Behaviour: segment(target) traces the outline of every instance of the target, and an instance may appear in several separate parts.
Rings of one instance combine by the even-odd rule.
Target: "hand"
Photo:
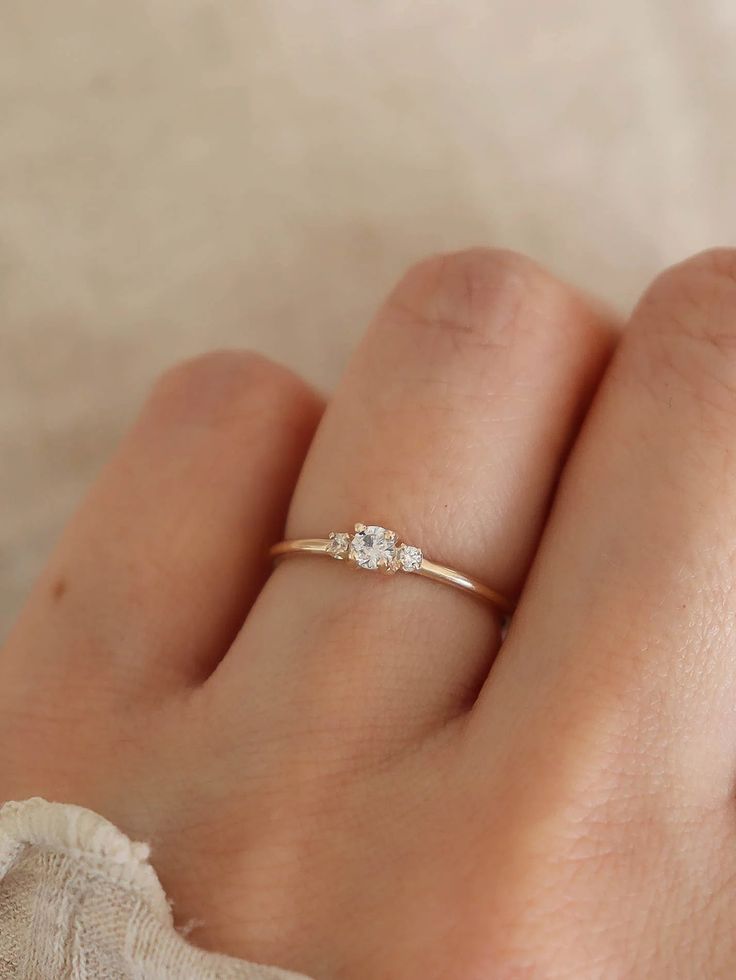
[[[154,847],[154,862],[180,921],[200,921],[191,939],[202,946],[336,980],[523,978],[724,978],[736,975],[736,682],[734,565],[736,550],[736,256],[728,250],[706,254],[664,274],[646,293],[608,366],[615,333],[605,316],[525,259],[478,251],[430,260],[411,271],[380,311],[320,423],[320,400],[290,373],[251,355],[216,354],[176,368],[158,384],[139,421],[66,532],[0,657],[0,796],[43,796],[90,806]],[[520,599],[504,644],[493,609],[466,595],[411,575],[379,576],[319,558],[290,558],[268,576],[266,548],[283,535],[322,536],[362,520],[383,523],[433,557]],[[604,379],[580,435],[578,428],[601,375]]]

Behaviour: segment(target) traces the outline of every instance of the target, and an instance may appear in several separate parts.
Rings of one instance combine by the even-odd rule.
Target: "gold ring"
[[[298,554],[320,555],[349,562],[359,568],[380,571],[389,574],[400,572],[412,573],[459,589],[488,602],[505,615],[511,615],[514,604],[504,596],[480,582],[458,571],[427,559],[419,548],[398,541],[397,533],[380,526],[357,523],[353,532],[331,532],[327,538],[314,538],[287,540],[274,545],[270,550],[270,556],[276,560]]]

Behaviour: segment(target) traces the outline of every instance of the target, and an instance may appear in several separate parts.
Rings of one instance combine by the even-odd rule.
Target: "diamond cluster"
[[[343,532],[330,532],[327,552],[336,558],[349,560],[361,568],[372,570],[380,570],[391,573],[401,570],[414,573],[420,569],[423,557],[420,549],[397,541],[396,533],[380,526],[356,524],[354,534]]]

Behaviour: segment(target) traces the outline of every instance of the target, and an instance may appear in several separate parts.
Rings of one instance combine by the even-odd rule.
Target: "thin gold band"
[[[488,602],[505,615],[510,615],[514,608],[512,603],[504,596],[480,582],[456,570],[431,561],[422,555],[418,567],[412,569],[411,573],[451,586]],[[334,535],[329,538],[313,538],[286,540],[271,547],[269,554],[272,559],[277,560],[299,554],[319,555],[340,560],[350,560],[348,553],[339,554],[334,551]]]

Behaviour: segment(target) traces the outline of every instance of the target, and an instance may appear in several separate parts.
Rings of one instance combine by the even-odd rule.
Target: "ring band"
[[[449,585],[486,601],[506,616],[513,612],[513,603],[504,596],[480,582],[456,570],[434,562],[425,557],[420,549],[398,541],[396,532],[377,525],[368,525],[357,523],[353,533],[331,531],[328,538],[308,538],[282,541],[272,547],[269,553],[271,557],[276,560],[298,554],[320,555],[349,562],[360,568],[388,573],[405,572],[419,575],[437,582]]]

